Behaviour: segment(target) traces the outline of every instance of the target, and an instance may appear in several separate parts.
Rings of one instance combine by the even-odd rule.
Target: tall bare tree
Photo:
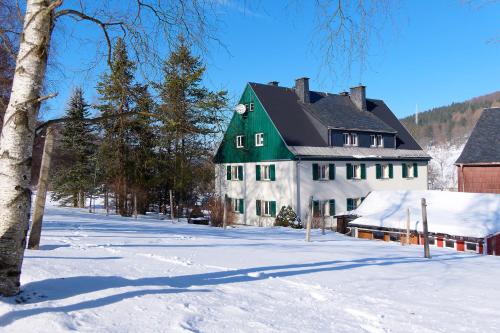
[[[190,0],[178,0],[165,2],[149,0],[109,1],[98,1],[82,0],[78,2],[78,8],[66,7],[65,0],[27,0],[24,12],[24,21],[10,97],[5,116],[0,141],[0,295],[9,296],[19,293],[21,270],[25,247],[31,206],[31,192],[30,187],[32,151],[36,123],[41,103],[54,94],[43,96],[43,87],[49,55],[52,33],[64,18],[71,18],[76,23],[86,21],[94,24],[101,29],[103,37],[110,51],[114,38],[118,36],[128,38],[133,46],[136,57],[141,60],[153,61],[158,54],[155,45],[159,45],[159,40],[167,40],[181,32],[197,42],[211,33],[205,14],[210,8],[206,1]]]

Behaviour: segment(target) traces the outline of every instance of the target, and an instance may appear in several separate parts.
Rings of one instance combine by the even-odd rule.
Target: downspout
[[[300,156],[296,164],[296,205],[297,215],[299,219],[300,221],[301,219],[301,207],[300,188],[300,171],[301,159]]]

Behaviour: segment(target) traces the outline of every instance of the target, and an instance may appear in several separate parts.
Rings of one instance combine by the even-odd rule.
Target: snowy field
[[[18,298],[0,298],[0,331],[5,332],[329,332],[500,332],[500,258],[459,253],[445,249],[432,249],[433,258],[429,261],[422,258],[422,247],[404,247],[398,244],[355,239],[329,232],[324,236],[314,231],[311,243],[304,243],[304,231],[275,228],[240,227],[226,230],[157,220],[151,218],[135,219],[89,214],[83,210],[49,207],[45,218],[41,251],[27,251],[22,274],[23,292]]]

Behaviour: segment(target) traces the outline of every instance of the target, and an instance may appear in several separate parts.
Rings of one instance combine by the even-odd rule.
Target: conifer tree
[[[163,160],[168,162],[161,177],[164,181],[165,190],[168,186],[175,191],[178,204],[182,205],[187,200],[192,199],[198,182],[204,175],[199,173],[207,169],[199,167],[211,158],[213,136],[220,131],[219,126],[223,120],[222,111],[227,105],[227,91],[212,92],[202,85],[203,77],[206,69],[200,57],[193,55],[188,44],[182,36],[178,39],[177,46],[165,62],[163,68],[164,80],[158,87],[161,102],[158,111],[163,119],[159,131],[160,141],[159,145],[165,155]]]
[[[88,106],[84,98],[82,88],[75,88],[70,98],[66,111],[66,117],[71,120],[66,123],[62,129],[59,150],[64,162],[54,166],[52,180],[53,192],[52,197],[57,200],[61,200],[65,202],[71,201],[74,207],[83,207],[85,200],[85,194],[93,190],[93,180],[95,164],[95,151],[96,147],[94,143],[95,139],[92,126],[84,122],[84,119],[89,117],[89,113]]]

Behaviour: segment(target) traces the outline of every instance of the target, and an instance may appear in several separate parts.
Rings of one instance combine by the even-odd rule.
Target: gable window
[[[239,181],[243,180],[243,166],[241,165],[231,165],[233,166],[228,165],[227,168],[227,173],[226,171],[227,176],[226,179],[229,180]]]
[[[274,164],[269,164],[271,165],[256,165],[256,180],[258,181],[262,180],[275,181],[276,179],[276,169]]]
[[[418,167],[417,163],[409,164],[411,163],[403,163],[402,166],[402,177],[405,178],[417,178],[418,176]]]
[[[276,215],[276,201],[275,201],[256,200],[256,214],[257,216],[270,217],[275,217]]]
[[[384,146],[383,141],[383,136],[381,135],[377,135],[376,142],[377,147],[382,147]]]
[[[236,136],[236,147],[239,148],[244,148],[244,136],[242,135],[238,135],[240,136]]]
[[[393,165],[389,163],[390,164],[376,164],[376,178],[379,179],[392,179],[393,177]]]
[[[383,141],[383,135],[370,135],[370,146],[373,147],[382,147],[384,146]]]
[[[343,133],[344,142],[344,146],[358,146],[358,135],[355,133]]]
[[[314,163],[312,166],[313,174],[313,180],[334,180],[335,178],[335,164],[318,164]]]
[[[254,111],[254,104],[252,101],[250,104],[249,102],[249,106],[248,109],[250,112]]]
[[[366,179],[366,166],[364,163],[358,164],[353,164],[347,163],[346,166],[346,178],[349,179]]]
[[[377,147],[377,139],[376,135],[370,135],[370,142],[371,142],[370,146],[373,147]]]
[[[264,133],[256,133],[255,136],[255,146],[263,146],[264,144]]]

